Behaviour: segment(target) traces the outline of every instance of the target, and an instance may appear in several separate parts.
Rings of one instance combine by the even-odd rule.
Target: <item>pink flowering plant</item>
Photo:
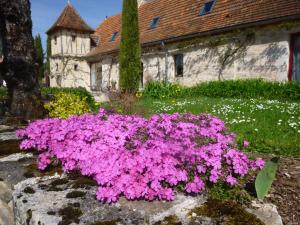
[[[97,199],[103,202],[116,202],[122,195],[130,200],[141,199],[150,200],[174,200],[176,187],[183,186],[185,191],[193,194],[202,192],[208,184],[225,183],[231,186],[239,185],[239,179],[243,179],[264,167],[264,161],[260,159],[251,160],[241,151],[237,149],[236,136],[228,132],[223,122],[219,119],[210,115],[174,114],[167,114],[153,115],[149,120],[142,117],[114,114],[101,109],[97,115],[87,114],[80,116],[73,116],[65,120],[61,119],[46,119],[33,122],[25,129],[17,131],[17,135],[24,138],[21,144],[22,149],[36,148],[39,153],[38,163],[39,169],[44,170],[51,164],[52,159],[56,158],[61,162],[65,172],[78,171],[83,175],[93,178],[98,184]]]

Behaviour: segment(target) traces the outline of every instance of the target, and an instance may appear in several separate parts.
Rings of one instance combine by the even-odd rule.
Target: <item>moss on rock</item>
[[[85,192],[81,191],[71,191],[73,192],[69,192],[66,196],[66,198],[78,198],[83,197],[87,194]]]
[[[62,221],[60,221],[58,225],[68,225],[72,223],[77,223],[77,225],[80,221],[79,217],[83,214],[80,208],[76,208],[71,206],[67,206],[67,207],[60,209],[58,213],[59,213],[60,216],[62,216]]]
[[[121,221],[119,218],[118,220],[104,221],[98,221],[94,223],[90,224],[93,225],[117,225],[119,221],[120,222]]]
[[[167,216],[169,217],[164,218],[164,220],[156,222],[154,225],[182,225],[182,224],[178,218],[177,216],[173,215],[171,216]]]
[[[217,200],[209,199],[203,206],[195,208],[189,212],[189,216],[192,217],[194,213],[198,216],[203,216],[213,218],[217,220],[219,224],[230,225],[239,225],[243,224],[252,225],[263,225],[265,224],[254,215],[250,213],[247,212],[241,205],[234,202]]]
[[[97,186],[97,183],[93,180],[89,178],[85,177],[81,177],[76,180],[74,182],[72,186],[72,188],[76,189],[80,188],[84,188],[88,189],[93,186]]]
[[[30,194],[34,194],[35,192],[35,190],[34,189],[30,187],[26,187],[23,191],[25,193]]]

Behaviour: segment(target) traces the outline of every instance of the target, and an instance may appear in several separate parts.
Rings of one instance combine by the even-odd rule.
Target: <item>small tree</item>
[[[123,0],[122,26],[121,39],[119,59],[120,67],[120,88],[122,92],[130,93],[134,93],[138,90],[139,86],[141,65],[141,49],[139,37],[138,9],[137,0]]]
[[[44,76],[44,54],[43,50],[41,37],[39,33],[35,38],[34,41],[34,43],[36,51],[36,61],[38,65],[39,80],[40,78],[41,80]]]
[[[47,42],[46,57],[46,63],[45,70],[49,71],[48,72],[49,74],[50,70],[50,65],[51,49],[51,39],[48,35],[47,38]]]

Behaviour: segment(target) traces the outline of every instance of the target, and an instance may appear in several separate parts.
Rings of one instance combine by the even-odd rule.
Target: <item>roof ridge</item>
[[[58,29],[64,29],[62,28],[68,29],[81,31],[90,33],[94,33],[94,29],[90,27],[73,5],[70,3],[68,3],[63,10],[61,14],[56,21],[52,26],[47,32],[48,35]]]

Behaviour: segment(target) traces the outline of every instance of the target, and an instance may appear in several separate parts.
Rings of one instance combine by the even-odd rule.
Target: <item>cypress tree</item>
[[[39,77],[40,79],[44,77],[44,54],[43,50],[41,37],[39,33],[34,39],[34,43],[36,51],[36,60],[39,68],[38,69]]]
[[[138,91],[140,78],[141,62],[141,49],[139,37],[138,11],[137,0],[123,0],[122,25],[121,39],[120,48],[119,60],[120,66],[120,88],[123,93],[134,93]]]
[[[48,35],[47,37],[47,42],[46,57],[46,64],[45,68],[48,72],[49,74],[50,72],[50,65],[51,49],[51,39]]]

